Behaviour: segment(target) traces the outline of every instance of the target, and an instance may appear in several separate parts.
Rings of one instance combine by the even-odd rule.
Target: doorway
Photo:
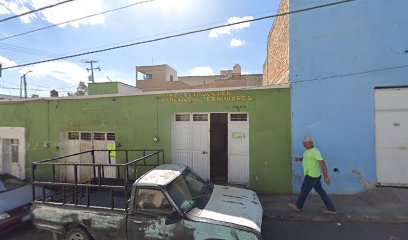
[[[173,148],[172,157],[172,162],[189,166],[204,179],[214,182],[245,185],[249,185],[249,124],[248,113],[176,113],[173,118],[172,137],[172,144]]]
[[[407,176],[408,172],[408,102],[408,88],[381,88],[375,90],[375,133],[377,172],[377,183],[383,186],[408,186],[408,180]]]
[[[25,176],[25,129],[21,127],[0,127],[0,171],[8,173],[13,175],[24,180]]]
[[[210,177],[211,181],[215,182],[228,183],[228,113],[211,113],[210,130]]]

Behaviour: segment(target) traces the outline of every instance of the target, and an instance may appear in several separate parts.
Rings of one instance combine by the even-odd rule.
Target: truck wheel
[[[90,240],[92,239],[87,232],[83,229],[79,227],[76,227],[71,229],[66,233],[65,238],[67,240]]]

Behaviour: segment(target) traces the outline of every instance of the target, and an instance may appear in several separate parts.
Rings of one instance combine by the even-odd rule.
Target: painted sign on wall
[[[244,95],[234,94],[234,92],[228,91],[213,91],[209,92],[202,92],[180,93],[174,93],[166,94],[166,96],[160,100],[160,103],[204,103],[209,102],[207,103],[216,102],[250,102],[254,100],[253,96],[249,95]]]

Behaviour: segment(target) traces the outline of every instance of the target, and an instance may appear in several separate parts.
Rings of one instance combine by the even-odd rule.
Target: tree
[[[77,87],[77,91],[74,93],[68,92],[68,96],[84,96],[88,94],[88,87],[85,82],[81,81],[80,81]]]

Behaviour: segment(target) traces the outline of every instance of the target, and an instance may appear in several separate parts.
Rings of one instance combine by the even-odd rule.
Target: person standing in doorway
[[[319,150],[314,147],[313,140],[311,137],[304,137],[303,144],[306,150],[304,152],[303,157],[295,157],[296,162],[302,162],[304,173],[304,179],[302,184],[301,191],[300,195],[295,203],[288,204],[290,208],[295,211],[301,211],[304,205],[304,203],[311,190],[314,189],[320,196],[326,206],[327,207],[322,209],[322,212],[330,214],[336,214],[336,208],[323,188],[321,182],[321,170],[322,170],[325,184],[326,183],[329,187],[331,183],[325,163],[321,154]]]

